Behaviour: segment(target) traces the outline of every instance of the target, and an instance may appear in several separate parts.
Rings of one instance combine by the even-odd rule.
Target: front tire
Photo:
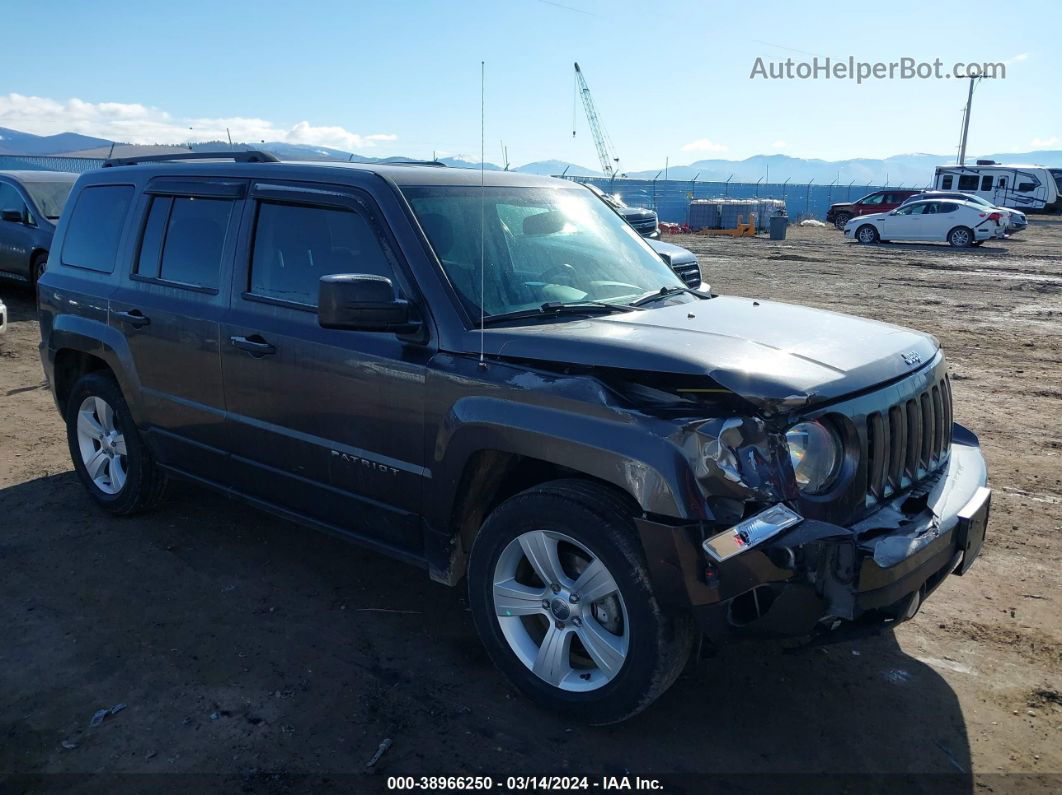
[[[689,657],[694,634],[689,615],[665,615],[651,590],[648,571],[632,520],[637,507],[609,487],[577,480],[558,480],[523,492],[509,499],[491,513],[472,545],[468,572],[470,603],[476,628],[493,662],[523,694],[540,706],[580,722],[599,725],[621,721],[645,709],[675,681]]]
[[[835,228],[842,231],[848,222],[853,216],[849,213],[838,213],[834,219]]]
[[[117,382],[109,372],[95,371],[82,376],[75,384],[68,398],[65,413],[69,448],[76,473],[95,502],[107,511],[117,515],[134,514],[154,507],[161,499],[165,486],[165,477],[142,441]]]
[[[955,228],[950,231],[947,238],[950,245],[957,248],[963,248],[971,246],[974,241],[975,236],[972,230],[966,227],[961,226]]]
[[[869,224],[864,224],[857,229],[855,236],[859,243],[866,245],[877,243],[880,237],[875,227]]]
[[[43,274],[45,270],[48,258],[48,254],[42,252],[34,256],[30,265],[29,277],[31,290],[36,294],[37,284],[40,278]]]

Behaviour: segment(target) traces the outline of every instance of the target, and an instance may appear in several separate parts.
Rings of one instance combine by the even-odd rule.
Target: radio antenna
[[[485,124],[485,62],[481,60],[481,120],[480,203],[480,292],[479,300],[480,308],[480,354],[479,367],[485,368],[485,268]]]

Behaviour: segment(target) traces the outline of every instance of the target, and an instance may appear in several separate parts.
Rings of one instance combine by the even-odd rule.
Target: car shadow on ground
[[[982,255],[991,254],[998,255],[1008,253],[1009,249],[998,241],[987,242],[980,246],[974,246],[963,248],[957,248],[945,243],[923,243],[896,241],[886,241],[872,244],[868,247],[883,250],[941,252],[949,252],[953,254],[965,254]],[[850,245],[861,246],[867,245],[851,240]],[[1007,241],[1008,245],[1012,241]]]
[[[891,632],[858,642],[794,651],[777,642],[732,644],[690,666],[673,688],[643,714],[621,725],[585,728],[537,710],[508,687],[488,661],[475,635],[462,591],[431,583],[425,573],[189,485],[178,484],[158,512],[139,517],[113,518],[94,507],[71,471],[0,489],[0,562],[0,624],[10,629],[0,660],[0,770],[29,774],[101,770],[134,773],[215,771],[234,780],[264,771],[284,776],[362,774],[384,737],[394,742],[373,770],[379,774],[612,774],[747,776],[755,788],[769,777],[785,789],[810,774],[854,774],[883,788],[969,791],[970,752],[960,705],[947,683],[933,669],[905,653]],[[119,702],[129,706],[94,730],[86,727],[93,711]],[[937,773],[929,780],[898,777]]]

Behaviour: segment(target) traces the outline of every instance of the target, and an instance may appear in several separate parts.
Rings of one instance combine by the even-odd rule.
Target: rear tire
[[[950,231],[947,238],[950,245],[957,248],[963,248],[971,246],[975,241],[975,236],[972,230],[967,227],[961,226],[955,228]]]
[[[689,658],[695,631],[689,614],[665,615],[652,592],[647,568],[632,518],[638,507],[610,487],[579,480],[557,480],[510,497],[490,514],[472,545],[468,573],[470,604],[476,628],[493,662],[518,690],[538,705],[578,722],[599,725],[619,722],[643,710],[673,684]]]
[[[91,496],[99,506],[116,515],[128,515],[144,511],[156,506],[163,496],[166,479],[139,434],[120,389],[112,374],[103,370],[83,375],[75,384],[68,398],[65,413],[69,448],[76,473]]]
[[[880,237],[875,227],[870,224],[864,224],[856,230],[855,236],[859,243],[867,245],[879,242]]]

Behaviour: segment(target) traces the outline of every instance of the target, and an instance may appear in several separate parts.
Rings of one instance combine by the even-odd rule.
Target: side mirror
[[[23,212],[16,209],[4,209],[0,211],[0,220],[18,223],[25,223],[25,218]]]
[[[366,274],[337,274],[320,277],[319,286],[318,319],[320,327],[335,329],[403,333],[410,333],[419,329],[420,324],[410,303],[397,297],[391,280],[385,277]]]

